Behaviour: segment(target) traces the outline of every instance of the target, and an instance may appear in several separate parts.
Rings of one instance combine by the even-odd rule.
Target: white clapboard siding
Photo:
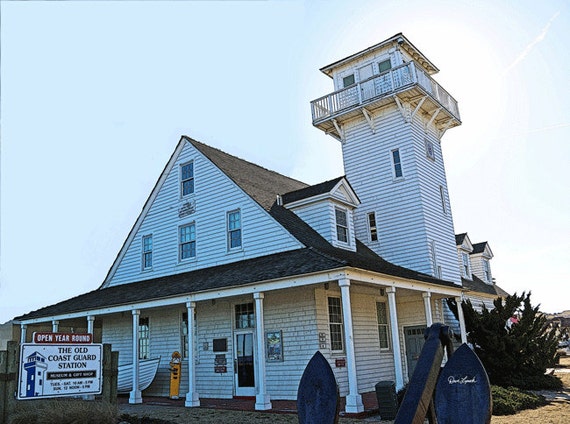
[[[384,258],[399,265],[432,275],[436,273],[431,254],[431,240],[436,241],[437,265],[442,267],[443,279],[460,282],[455,256],[455,241],[445,173],[439,141],[432,131],[425,132],[425,122],[418,117],[411,123],[406,122],[396,106],[386,109],[374,118],[375,128],[374,133],[364,118],[352,120],[344,126],[346,141],[343,145],[344,164],[347,178],[361,201],[361,205],[355,211],[356,236]],[[369,242],[367,214],[375,211],[378,236],[378,242]],[[396,179],[393,173],[392,153],[393,149],[399,149],[404,178]],[[435,162],[426,157],[424,140],[428,136],[433,142],[435,153]],[[446,210],[444,214],[440,194],[440,186],[444,187]]]
[[[354,221],[354,214],[353,210],[332,200],[325,200],[293,208],[292,211],[315,230],[330,243],[334,246],[355,251],[356,249],[356,243]],[[348,231],[348,237],[349,243],[338,242],[336,228],[336,219],[335,208],[337,207],[345,211],[347,215]]]
[[[159,191],[146,216],[141,216],[142,220],[130,244],[125,246],[118,259],[120,262],[110,280],[110,285],[122,284],[134,281],[174,274],[302,247],[300,243],[295,239],[264,210],[232,181],[190,144],[186,142],[182,151],[178,157],[174,158],[175,162],[161,187],[156,187]],[[196,226],[196,258],[180,262],[178,258],[178,226],[193,222]],[[227,212],[240,208],[242,223],[242,248],[228,253],[226,232],[227,222]],[[187,198],[180,199],[179,179],[180,165],[194,160],[195,193]],[[153,240],[153,265],[151,270],[142,271],[142,236],[152,234]],[[195,207],[195,212],[185,217],[179,218],[179,209],[189,200]]]

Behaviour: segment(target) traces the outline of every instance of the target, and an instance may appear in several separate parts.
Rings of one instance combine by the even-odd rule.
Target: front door
[[[255,396],[254,358],[254,339],[253,332],[240,332],[234,334],[235,340],[235,364],[234,368],[235,378],[235,396]]]
[[[405,340],[406,354],[408,373],[408,378],[411,378],[412,375],[418,360],[425,341],[424,335],[426,328],[425,326],[415,326],[413,327],[404,327]]]

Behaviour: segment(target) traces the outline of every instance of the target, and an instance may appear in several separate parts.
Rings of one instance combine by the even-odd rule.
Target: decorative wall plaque
[[[178,211],[178,215],[180,219],[181,218],[191,215],[196,212],[196,208],[194,199],[190,201],[186,201],[179,207]]]

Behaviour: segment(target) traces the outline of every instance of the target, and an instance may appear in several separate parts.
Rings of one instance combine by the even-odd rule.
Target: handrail
[[[425,72],[411,61],[337,91],[321,97],[311,102],[312,117],[314,122],[334,116],[340,112],[368,102],[373,99],[386,97],[409,85],[418,84],[459,120],[459,113],[456,100],[432,78]]]

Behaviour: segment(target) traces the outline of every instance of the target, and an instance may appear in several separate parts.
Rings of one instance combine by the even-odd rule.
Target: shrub
[[[74,399],[43,399],[39,400],[26,400],[15,403],[8,421],[9,424],[73,424],[77,423],[88,424],[113,424],[117,423],[118,411],[117,407],[106,402],[102,401],[86,401]]]
[[[498,386],[491,386],[492,397],[493,401],[493,415],[511,415],[521,410],[530,409],[534,409],[545,405],[548,403],[544,397],[523,391],[515,387],[509,387],[505,388]]]
[[[470,301],[463,302],[462,304],[469,341],[473,344],[475,352],[482,362],[489,376],[491,383],[505,387],[514,386],[529,389],[542,389],[551,388],[556,384],[552,378],[544,377],[546,369],[553,366],[555,362],[557,343],[556,331],[549,326],[544,315],[540,313],[538,307],[531,306],[530,295],[523,292],[520,297],[516,294],[495,300],[493,309],[489,310],[484,307],[480,313],[474,308]],[[513,315],[518,315],[518,322],[509,327],[506,324]]]

